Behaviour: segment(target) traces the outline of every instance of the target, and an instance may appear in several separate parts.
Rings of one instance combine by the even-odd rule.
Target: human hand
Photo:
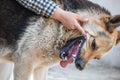
[[[77,14],[71,12],[65,11],[59,8],[57,8],[57,9],[51,17],[51,18],[56,19],[62,23],[63,25],[69,29],[78,29],[85,37],[86,34],[83,28],[82,28],[80,23],[83,23],[88,21],[88,19],[84,18]]]

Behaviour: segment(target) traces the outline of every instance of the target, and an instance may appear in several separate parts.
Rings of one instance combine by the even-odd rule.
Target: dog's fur
[[[80,35],[79,31],[75,30],[68,30],[64,27],[58,22],[54,20],[38,16],[34,13],[26,9],[20,5],[14,0],[0,0],[0,55],[1,59],[8,59],[6,60],[14,61],[14,80],[29,80],[31,74],[34,73],[34,80],[45,80],[46,75],[49,68],[49,67],[58,62],[62,59],[59,58],[59,51],[62,46],[69,40],[73,38],[79,37]],[[86,23],[81,25],[87,33],[87,39],[84,45],[81,50],[80,55],[79,53],[75,60],[79,60],[81,61],[83,66],[82,68],[84,68],[87,63],[92,59],[96,58],[99,59],[109,51],[115,45],[119,42],[120,38],[119,32],[118,32],[116,28],[120,25],[120,15],[113,16],[105,9],[96,4],[93,3],[86,0],[54,0],[56,3],[60,5],[60,7],[66,10],[72,11],[84,17],[86,17],[90,20]],[[76,67],[79,68],[79,66]]]

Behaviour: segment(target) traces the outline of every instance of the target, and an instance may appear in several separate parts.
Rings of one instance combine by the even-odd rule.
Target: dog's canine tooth
[[[65,52],[62,52],[61,57],[63,60],[67,60],[67,57]]]

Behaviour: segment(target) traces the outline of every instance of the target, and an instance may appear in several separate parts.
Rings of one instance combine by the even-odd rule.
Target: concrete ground
[[[85,69],[86,70],[81,71],[77,70],[74,65],[75,64],[71,64],[66,68],[64,69],[59,66],[59,65],[54,67],[49,70],[49,74],[48,75],[47,80],[120,80],[120,43],[118,46],[113,49],[109,55],[108,55],[103,59],[99,61],[95,60],[91,61]],[[120,14],[120,0],[90,0],[97,3],[103,6],[112,12],[112,14]],[[7,80],[9,79],[6,79],[2,78],[2,74],[0,77],[0,80]],[[12,68],[9,69],[5,71],[13,70],[12,69]],[[12,77],[10,80],[13,80]],[[2,67],[1,65],[0,67]],[[8,65],[9,67],[9,64]]]
[[[120,68],[114,67],[112,67],[107,64],[105,64],[101,62],[96,62],[98,63],[92,63],[88,64],[88,65],[85,70],[81,71],[77,70],[73,64],[68,66],[68,67],[64,69],[59,66],[53,67],[53,68],[49,70],[49,72],[47,80],[120,80]]]

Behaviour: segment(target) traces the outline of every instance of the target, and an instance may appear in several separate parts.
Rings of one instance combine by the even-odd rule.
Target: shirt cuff
[[[15,0],[17,1],[26,8],[34,12],[39,15],[45,16],[46,17],[50,17],[55,11],[57,7],[57,4],[50,0]]]
[[[53,13],[54,14],[55,11],[57,7],[57,4],[56,4],[52,1],[47,0],[45,3],[43,10],[41,10],[41,14],[46,17],[50,17]]]

